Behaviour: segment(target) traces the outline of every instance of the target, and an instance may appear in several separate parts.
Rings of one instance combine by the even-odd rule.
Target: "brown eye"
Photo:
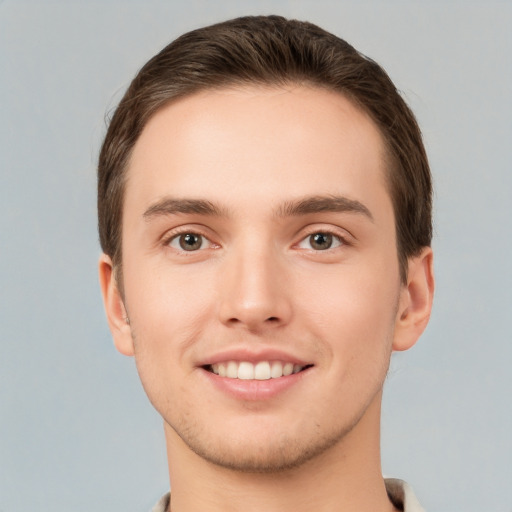
[[[332,247],[333,239],[333,235],[326,233],[315,233],[309,236],[309,240],[310,246],[315,250],[326,250]]]
[[[312,251],[326,251],[330,249],[336,249],[342,246],[347,245],[344,238],[332,233],[320,231],[311,234],[302,239],[297,246],[301,249]]]
[[[203,236],[192,233],[186,233],[178,236],[177,238],[180,248],[186,251],[193,251],[197,250],[201,248],[203,244]],[[171,241],[171,246],[173,245]]]

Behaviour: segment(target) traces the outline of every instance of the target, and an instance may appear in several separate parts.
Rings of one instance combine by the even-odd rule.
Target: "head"
[[[100,156],[98,204],[101,243],[105,254],[100,261],[100,278],[114,343],[122,353],[135,356],[139,374],[149,398],[165,420],[167,439],[175,460],[182,447],[219,466],[246,471],[278,471],[305,463],[352,435],[365,451],[374,444],[379,423],[380,394],[392,351],[410,348],[428,322],[433,287],[430,244],[430,175],[418,127],[413,116],[382,69],[341,40],[313,25],[271,16],[234,20],[185,34],[148,62],[137,75],[112,118]]]
[[[361,54],[345,41],[310,23],[271,17],[244,17],[196,30],[183,35],[167,46],[141,69],[122,99],[111,121],[101,150],[98,167],[98,208],[100,243],[103,250],[112,260],[121,289],[123,202],[127,168],[133,148],[148,121],[156,112],[169,103],[201,91],[248,85],[276,86],[305,84],[340,93],[369,115],[380,131],[386,147],[386,180],[395,215],[397,252],[401,278],[405,283],[408,258],[417,254],[432,241],[432,190],[430,170],[420,131],[413,114],[384,70],[375,62]]]

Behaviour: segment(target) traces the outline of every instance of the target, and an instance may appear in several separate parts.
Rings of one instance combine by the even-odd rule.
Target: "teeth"
[[[238,366],[236,362],[235,361],[231,361],[227,363],[227,367],[226,376],[229,378],[237,378],[238,376]]]
[[[283,368],[283,375],[286,376],[290,375],[293,373],[293,369],[294,367],[293,363],[286,363]]]
[[[271,378],[278,378],[282,376],[283,374],[283,367],[282,363],[278,361],[275,361],[271,363],[270,368],[270,372]]]
[[[241,362],[238,367],[238,379],[245,380],[253,380],[254,378],[254,365],[248,362]]]
[[[270,365],[268,362],[258,362],[254,368],[254,378],[258,380],[267,380],[271,378],[271,374]]]
[[[228,361],[211,365],[212,372],[222,377],[244,380],[268,380],[272,378],[279,378],[283,376],[288,376],[300,372],[304,367],[300,365],[288,362],[284,363],[280,361],[261,361],[256,364],[248,362]]]

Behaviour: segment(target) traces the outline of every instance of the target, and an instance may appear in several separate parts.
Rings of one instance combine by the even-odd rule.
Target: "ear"
[[[130,325],[125,307],[116,281],[111,258],[103,253],[99,260],[99,278],[106,315],[115,346],[119,352],[130,357],[134,355],[134,348]]]
[[[395,332],[392,350],[399,351],[407,350],[413,346],[425,329],[430,317],[434,291],[433,253],[431,247],[425,247],[419,255],[408,260],[408,271],[407,284],[402,286],[395,324]]]

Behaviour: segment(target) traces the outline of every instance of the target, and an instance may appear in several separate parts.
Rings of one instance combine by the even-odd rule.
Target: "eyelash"
[[[328,252],[336,249],[343,246],[349,246],[347,239],[335,231],[326,229],[326,230],[318,229],[320,230],[314,230],[303,236],[296,246],[299,246],[304,243],[308,243],[314,235],[322,235],[327,236],[332,238],[332,241],[334,244],[336,239],[339,244],[334,247],[329,246],[328,248],[324,249],[315,249],[311,247],[305,249],[317,253],[324,252]]]
[[[316,253],[329,252],[343,246],[349,246],[353,245],[347,240],[347,238],[334,230],[328,229],[315,229],[304,234],[298,243],[292,245],[293,247],[297,247],[315,235],[319,234],[329,236],[338,241],[338,245],[335,247],[329,247],[325,249],[303,248],[306,250],[311,251]],[[206,248],[216,248],[221,246],[211,241],[206,235],[199,230],[184,227],[174,230],[162,239],[162,244],[167,247],[171,247],[171,243],[184,235],[192,235],[201,237],[202,241],[207,243],[210,247]],[[189,253],[193,254],[206,249],[201,246],[200,249],[188,251],[184,249],[172,248],[176,251],[183,254]]]
[[[162,239],[162,244],[167,247],[171,247],[171,243],[176,240],[179,240],[180,237],[184,235],[193,235],[199,237],[203,240],[203,243],[206,242],[211,246],[219,246],[213,243],[206,235],[196,228],[185,228],[178,228],[174,230]],[[198,250],[194,251],[187,251],[184,249],[173,248],[177,251],[181,253],[190,253],[199,252]],[[205,250],[201,248],[200,250]]]

